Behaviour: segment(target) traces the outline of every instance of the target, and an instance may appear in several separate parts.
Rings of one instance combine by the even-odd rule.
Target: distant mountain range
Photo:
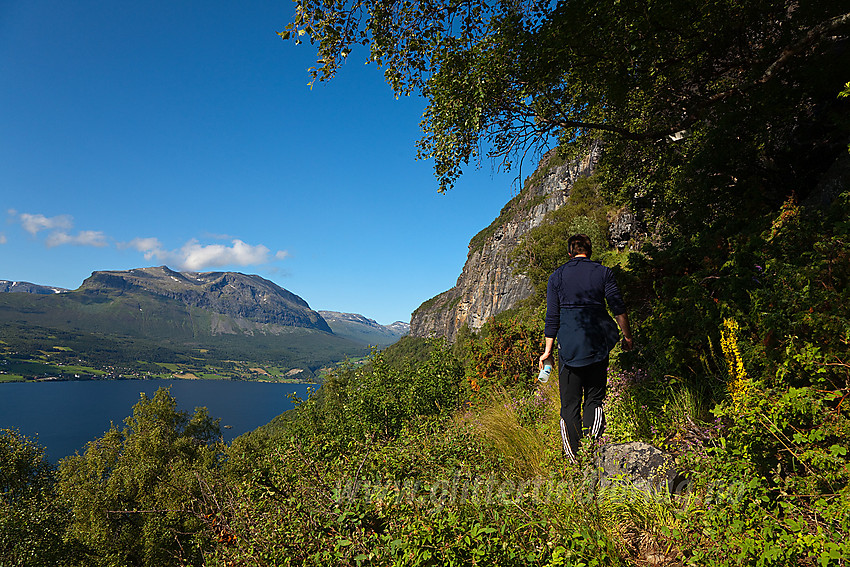
[[[46,295],[66,292],[70,290],[62,288],[39,285],[26,282],[0,280],[0,293],[9,292],[14,292],[38,294],[42,294]]]
[[[50,337],[62,337],[67,344],[61,348],[74,350],[84,358],[96,358],[100,361],[141,356],[167,359],[193,357],[200,353],[218,360],[263,360],[285,368],[301,368],[311,375],[315,370],[350,356],[362,356],[370,345],[382,347],[393,343],[407,331],[407,325],[401,322],[385,327],[361,315],[313,311],[302,298],[259,276],[232,272],[179,272],[162,266],[122,271],[96,271],[74,291],[23,282],[0,281],[0,342],[8,352],[49,350],[58,347],[42,344]],[[128,341],[135,341],[130,353],[126,353]]]
[[[394,343],[409,332],[409,324],[401,321],[397,321],[388,326],[380,325],[375,321],[358,314],[336,312],[323,310],[318,313],[326,320],[335,334],[358,342],[362,342],[372,346],[383,347]]]

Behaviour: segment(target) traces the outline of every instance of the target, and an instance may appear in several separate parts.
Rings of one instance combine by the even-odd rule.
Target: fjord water
[[[132,406],[138,402],[142,391],[151,398],[159,387],[170,387],[171,395],[176,398],[180,410],[192,413],[196,407],[205,406],[213,418],[221,418],[221,430],[225,441],[229,442],[237,436],[267,423],[278,415],[294,406],[288,395],[293,393],[303,399],[307,397],[309,385],[305,384],[204,380],[104,380],[100,381],[79,381],[0,384],[0,428],[15,428],[28,437],[37,438],[38,443],[46,448],[48,458],[55,462],[62,458],[84,450],[86,443],[105,434],[112,422],[121,429],[125,418],[132,414]]]

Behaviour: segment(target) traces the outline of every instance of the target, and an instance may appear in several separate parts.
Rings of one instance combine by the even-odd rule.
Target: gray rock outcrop
[[[627,209],[623,209],[610,215],[608,219],[609,225],[609,238],[612,246],[618,250],[623,250],[631,245],[637,233],[639,224],[637,217],[633,212]]]
[[[682,492],[687,487],[687,480],[676,471],[672,456],[649,444],[639,441],[605,445],[600,449],[597,464],[602,470],[600,482],[603,486],[616,482],[626,482],[644,491],[668,491],[674,493]]]

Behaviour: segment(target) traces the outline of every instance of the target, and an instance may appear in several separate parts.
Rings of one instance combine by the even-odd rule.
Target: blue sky
[[[314,48],[282,41],[275,32],[284,28],[294,7],[291,2],[147,1],[143,2],[0,0],[0,278],[76,289],[94,270],[120,270],[164,264],[174,269],[198,271],[231,270],[258,274],[303,297],[312,308],[360,313],[384,324],[408,318],[417,305],[454,285],[464,263],[469,239],[492,221],[517,189],[514,173],[496,174],[486,159],[478,170],[471,167],[452,191],[439,195],[431,161],[414,160],[424,102],[414,97],[396,100],[377,66],[364,64],[365,52],[353,53],[337,78],[309,89],[307,68],[315,62]]]

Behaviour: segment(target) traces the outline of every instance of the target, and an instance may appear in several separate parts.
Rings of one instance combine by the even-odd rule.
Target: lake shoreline
[[[222,438],[228,443],[238,436],[266,424],[279,415],[294,407],[292,394],[303,400],[319,385],[314,383],[287,383],[251,380],[119,379],[73,380],[10,382],[0,387],[0,429],[14,429],[43,445],[52,463],[83,450],[87,443],[103,435],[112,425],[121,426],[142,394],[151,397],[161,387],[168,388],[177,401],[180,410],[191,414],[196,407],[206,407],[211,417],[220,419]]]

